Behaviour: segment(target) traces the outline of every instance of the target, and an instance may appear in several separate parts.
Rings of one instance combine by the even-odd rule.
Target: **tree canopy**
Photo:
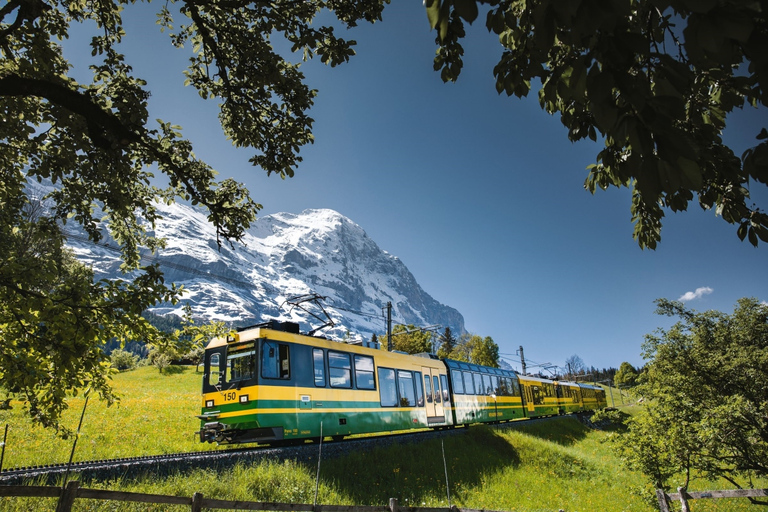
[[[764,128],[754,136],[760,142],[739,157],[721,140],[728,116],[734,109],[749,106],[764,108],[768,102],[768,28],[766,3],[738,0],[634,0],[616,3],[597,0],[425,0],[426,12],[439,46],[433,65],[445,82],[458,80],[463,64],[465,24],[474,22],[481,15],[478,6],[487,6],[485,21],[487,29],[498,36],[502,55],[493,70],[497,93],[524,97],[537,87],[540,106],[550,114],[559,113],[571,141],[604,139],[605,145],[589,168],[584,187],[593,192],[613,186],[632,189],[631,213],[635,226],[633,236],[641,247],[654,249],[661,238],[662,219],[666,210],[685,211],[695,196],[703,209],[713,210],[727,222],[737,225],[737,236],[757,246],[760,240],[768,243],[768,213],[750,200],[750,190],[768,185],[768,131]]]
[[[460,361],[468,362],[493,367],[499,367],[500,356],[498,346],[490,336],[482,337],[478,335],[469,333],[465,333],[460,336],[458,340],[455,341],[451,350],[447,352],[442,346],[438,354],[439,356]]]
[[[689,480],[694,476],[722,477],[740,488],[749,486],[755,478],[768,476],[768,339],[768,305],[747,298],[739,300],[732,315],[715,311],[699,312],[687,309],[681,302],[657,300],[659,314],[678,317],[680,321],[670,328],[647,336],[644,345],[644,357],[649,361],[637,393],[644,398],[644,408],[629,423],[629,431],[620,438],[624,457],[630,466],[645,473],[657,488],[669,488],[670,482],[677,480],[677,486],[687,487]]]
[[[432,336],[431,332],[421,330],[413,324],[404,325],[402,324],[395,324],[392,329],[392,341],[393,349],[411,354],[428,353],[432,353]],[[386,334],[380,338],[386,339]]]
[[[615,375],[614,380],[615,384],[619,387],[632,387],[636,385],[639,376],[638,372],[632,364],[628,362],[622,362],[618,371]]]
[[[438,338],[440,345],[437,351],[438,357],[444,358],[448,358],[454,350],[456,346],[457,340],[450,328],[451,327],[446,327],[443,332]]]
[[[6,391],[29,403],[33,417],[45,425],[56,425],[66,394],[92,386],[109,399],[107,379],[109,368],[99,347],[111,338],[148,340],[159,333],[139,316],[143,310],[157,302],[176,301],[181,290],[166,284],[158,267],[141,265],[141,251],[161,248],[163,241],[154,237],[157,201],[185,200],[206,209],[220,244],[241,239],[260,208],[242,185],[230,179],[217,180],[217,172],[194,155],[191,143],[182,136],[181,128],[166,120],[151,121],[147,102],[150,92],[143,78],[136,76],[121,50],[123,10],[134,7],[128,0],[89,2],[70,0],[9,0],[0,7],[0,212],[0,379]],[[316,93],[307,87],[299,66],[276,51],[272,41],[286,42],[299,61],[317,56],[331,67],[349,60],[355,43],[336,36],[333,27],[314,22],[321,12],[331,11],[342,27],[379,20],[385,0],[234,2],[219,0],[184,0],[157,5],[158,29],[169,33],[168,43],[187,50],[191,61],[182,80],[197,90],[202,98],[219,102],[221,127],[234,146],[254,148],[251,163],[270,174],[293,176],[302,146],[312,141],[310,110]],[[76,222],[94,242],[110,237],[121,247],[125,280],[93,282],[92,274],[67,255],[58,222]],[[90,81],[79,82],[64,55],[62,45],[74,24],[92,29]],[[51,180],[57,188],[47,197],[48,208],[33,220],[23,213],[33,202],[27,185],[32,181]]]

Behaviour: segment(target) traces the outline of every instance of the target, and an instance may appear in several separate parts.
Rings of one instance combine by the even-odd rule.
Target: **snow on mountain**
[[[201,211],[182,204],[158,205],[163,217],[156,225],[155,235],[167,239],[167,247],[154,256],[149,255],[145,262],[158,261],[167,281],[183,285],[186,291],[179,305],[160,305],[152,310],[157,314],[181,314],[181,305],[189,303],[196,317],[220,320],[239,326],[275,319],[299,322],[303,331],[318,327],[322,323],[305,311],[285,303],[290,298],[306,294],[318,294],[327,298],[322,303],[336,325],[322,330],[320,334],[337,339],[349,334],[353,338],[368,340],[372,333],[382,334],[386,331],[385,306],[389,300],[393,306],[393,323],[414,324],[418,326],[438,325],[451,328],[456,333],[464,332],[464,319],[458,311],[436,301],[420,287],[415,278],[400,260],[384,251],[354,222],[335,211],[327,209],[305,210],[299,214],[281,213],[260,217],[245,236],[242,244],[217,246],[214,229]],[[106,247],[88,242],[81,237],[70,237],[69,244],[81,260],[93,266],[98,278],[119,278],[119,253]],[[324,318],[320,309],[306,304],[306,309]]]

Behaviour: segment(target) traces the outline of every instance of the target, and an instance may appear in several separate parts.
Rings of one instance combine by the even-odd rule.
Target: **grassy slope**
[[[119,403],[109,408],[96,399],[89,400],[74,460],[89,460],[150,454],[200,450],[210,446],[200,444],[195,432],[199,427],[199,420],[194,417],[200,410],[200,397],[201,375],[192,368],[177,368],[176,373],[161,375],[156,368],[146,367],[115,375],[114,386],[122,397]],[[0,411],[0,425],[10,424],[3,468],[67,462],[72,448],[72,439],[62,440],[52,431],[32,426],[19,404],[15,404],[12,410]],[[84,403],[82,396],[70,399],[70,406],[61,423],[75,431]]]

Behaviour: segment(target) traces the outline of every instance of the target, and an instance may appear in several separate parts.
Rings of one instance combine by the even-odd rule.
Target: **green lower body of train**
[[[391,408],[382,407],[378,401],[308,403],[300,400],[258,400],[245,403],[236,402],[205,410],[201,417],[200,441],[205,442],[216,442],[220,444],[242,443],[282,444],[302,441],[306,439],[318,440],[322,437],[342,438],[349,435],[366,434],[432,428],[450,428],[461,425],[504,422],[518,419],[550,416],[585,411],[584,407],[578,404],[546,404],[535,406],[533,410],[519,400],[515,402],[480,400],[465,397],[457,397],[457,402],[444,409],[440,416],[428,416],[426,406]]]

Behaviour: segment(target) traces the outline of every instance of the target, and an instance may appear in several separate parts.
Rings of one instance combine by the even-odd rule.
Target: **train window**
[[[443,397],[443,402],[449,402],[450,400],[448,388],[448,383],[447,376],[441,373],[440,377],[442,389]]]
[[[414,380],[416,387],[416,392],[417,406],[422,407],[425,405],[424,398],[424,394],[422,384],[422,376],[421,372],[414,372]]]
[[[441,401],[440,387],[438,379],[438,376],[433,376],[433,387],[434,399],[435,403],[440,403]]]
[[[502,396],[510,396],[510,391],[508,383],[509,383],[509,379],[505,377],[500,377],[499,380],[499,395]]]
[[[483,374],[482,377],[483,391],[481,394],[489,395],[492,394],[493,390],[490,377],[487,375]]]
[[[358,389],[368,389],[372,390],[375,389],[374,374],[374,362],[372,357],[368,356],[355,355],[354,359],[355,367],[355,375],[356,385]]]
[[[415,391],[414,389],[413,374],[409,371],[405,371],[399,370],[397,373],[400,395],[400,406],[403,407],[416,405]]]
[[[289,347],[288,345],[265,340],[262,347],[262,377],[276,379],[290,379],[290,368]]]
[[[331,387],[346,388],[352,388],[351,377],[351,367],[350,354],[338,352],[328,350],[329,378]]]
[[[395,379],[395,372],[393,369],[383,368],[379,367],[378,372],[380,393],[380,402],[383,407],[393,407],[397,405],[397,391]]]
[[[227,382],[239,381],[252,379],[254,376],[256,364],[255,346],[253,342],[241,345],[228,347],[227,354],[227,370],[225,378]]]
[[[499,382],[499,378],[494,375],[490,377],[492,390],[492,394],[496,395],[497,396],[502,396],[500,387]]]
[[[465,386],[465,393],[470,395],[475,394],[472,373],[464,371],[463,374],[463,379]]]
[[[433,403],[433,397],[432,392],[431,379],[430,375],[424,375],[424,385],[427,403]]]
[[[207,381],[208,386],[216,386],[219,384],[221,375],[220,370],[220,361],[221,361],[219,353],[215,353],[210,356],[209,362],[207,368],[208,371],[207,376],[208,380]]]
[[[322,349],[313,349],[314,375],[314,381],[316,386],[321,387],[326,387],[325,372],[324,355]]]
[[[484,394],[484,389],[481,375],[477,373],[473,373],[475,392],[475,394],[480,395]]]
[[[464,388],[462,376],[462,372],[454,370],[452,370],[451,373],[454,394],[464,394]]]

